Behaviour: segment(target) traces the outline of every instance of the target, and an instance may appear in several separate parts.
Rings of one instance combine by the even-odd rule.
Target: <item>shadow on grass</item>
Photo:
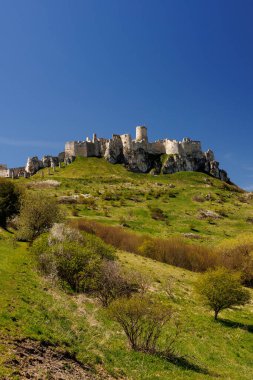
[[[215,377],[219,377],[219,375],[203,367],[198,364],[191,361],[186,357],[181,356],[177,355],[171,354],[165,356],[162,352],[157,354],[159,356],[173,364],[181,368],[186,370],[190,370],[204,375],[209,375]]]
[[[239,328],[246,331],[253,333],[253,324],[245,324],[238,322],[236,322],[226,319],[219,318],[217,321],[219,323],[227,327],[232,328]]]

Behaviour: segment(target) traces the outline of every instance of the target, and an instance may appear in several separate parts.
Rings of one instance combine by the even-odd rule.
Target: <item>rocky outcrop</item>
[[[207,173],[215,177],[224,181],[229,181],[227,174],[224,170],[219,169],[219,162],[214,160],[214,155],[210,153],[212,151],[208,151],[210,152],[205,153],[201,156],[188,155],[182,156],[176,154],[172,155],[168,155],[168,157],[164,159],[161,172],[164,174],[171,174],[176,172],[185,171],[197,171]]]
[[[124,162],[123,149],[123,145],[121,139],[119,135],[113,135],[113,137],[112,139],[108,141],[104,155],[105,159],[111,163],[114,164],[118,163],[122,163]]]
[[[43,167],[42,161],[36,156],[31,158],[30,157],[28,158],[27,163],[25,169],[26,173],[30,174],[28,175],[32,175],[34,174]]]
[[[153,168],[155,173],[160,173],[161,168],[162,164],[161,166],[160,156],[153,155],[148,153],[147,153],[144,149],[140,148],[132,151],[128,151],[125,155],[125,159],[124,163],[127,169],[134,172],[145,173],[147,173],[150,172]]]
[[[64,161],[65,154],[61,153],[57,156],[51,156],[47,155],[43,156],[41,160],[36,156],[35,156],[31,158],[29,157],[25,168],[25,172],[29,175],[33,175],[41,169],[47,167],[54,167],[59,165],[59,163]]]

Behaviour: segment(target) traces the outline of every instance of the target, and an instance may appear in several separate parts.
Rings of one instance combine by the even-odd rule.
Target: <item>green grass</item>
[[[187,358],[188,362],[200,367],[190,368],[184,363],[175,364],[157,357],[131,351],[124,335],[119,326],[110,320],[106,312],[96,300],[83,295],[66,294],[52,282],[43,278],[37,272],[34,259],[24,243],[13,244],[10,234],[0,231],[0,379],[12,378],[12,369],[3,364],[14,356],[12,349],[6,349],[6,344],[18,338],[31,338],[42,341],[48,341],[71,352],[82,362],[95,368],[99,365],[112,375],[132,380],[179,379],[214,379],[249,380],[253,378],[252,354],[253,350],[253,305],[222,312],[220,322],[215,322],[211,313],[203,307],[194,289],[194,283],[198,278],[198,274],[190,272],[125,252],[118,252],[119,259],[124,266],[141,272],[150,277],[152,291],[162,298],[167,296],[163,290],[168,277],[173,276],[173,304],[181,324],[182,333],[177,345],[178,352]],[[112,165],[102,159],[92,158],[85,159],[79,158],[72,164],[48,173],[48,169],[39,172],[28,180],[21,179],[17,182],[33,191],[42,191],[58,199],[64,195],[89,194],[80,204],[62,205],[68,217],[84,217],[113,225],[125,224],[128,229],[141,233],[164,237],[192,232],[199,235],[201,244],[215,245],[225,238],[229,239],[237,236],[242,232],[252,232],[252,224],[246,220],[253,217],[253,200],[239,189],[201,173],[184,172],[171,175],[154,176],[147,174],[137,174],[129,172],[121,165]],[[48,179],[60,181],[60,186],[40,189],[33,184]],[[199,219],[200,210],[212,210],[223,216],[219,219]],[[165,220],[154,220],[151,216],[151,208],[160,208],[165,216]],[[196,197],[200,197],[203,202],[196,201]]]
[[[103,159],[93,158],[78,158],[75,162],[62,169],[56,168],[55,173],[48,174],[48,169],[39,172],[28,181],[22,182],[26,184],[41,180],[44,172],[43,180],[50,179],[58,180],[61,184],[57,189],[45,189],[44,191],[56,197],[64,195],[83,194],[89,194],[93,203],[86,202],[82,204],[64,206],[69,217],[76,216],[90,218],[108,224],[117,225],[126,219],[128,228],[135,231],[163,237],[187,233],[198,234],[201,242],[211,245],[226,238],[235,237],[241,232],[252,232],[252,223],[247,219],[253,217],[253,200],[234,186],[228,185],[218,180],[201,173],[193,172],[184,172],[167,175],[153,176],[149,174],[138,174],[129,172],[121,165],[112,165]],[[221,219],[200,219],[200,210],[209,210],[217,212],[221,215]],[[151,216],[150,208],[159,207],[167,217],[165,220],[154,220]],[[195,201],[200,196],[203,202]]]
[[[157,357],[131,351],[119,326],[110,320],[97,301],[82,295],[66,294],[53,283],[43,278],[37,273],[34,259],[23,242],[13,246],[10,235],[1,233],[0,246],[0,351],[0,378],[12,377],[12,369],[3,364],[13,357],[13,352],[6,349],[6,344],[16,339],[27,338],[50,342],[71,352],[82,362],[90,365],[95,369],[97,365],[102,366],[110,374],[132,380],[179,379],[215,379],[217,375],[221,379],[253,379],[252,357],[253,343],[252,335],[253,329],[252,304],[232,311],[225,311],[220,314],[223,321],[215,322],[211,313],[203,308],[194,290],[194,283],[199,275],[131,254],[123,252],[117,252],[123,266],[142,272],[150,278],[152,291],[157,293],[157,297],[165,297],[163,289],[168,276],[173,276],[173,304],[182,325],[182,333],[177,345],[179,354],[186,356],[189,363],[197,365],[208,373],[174,364]]]

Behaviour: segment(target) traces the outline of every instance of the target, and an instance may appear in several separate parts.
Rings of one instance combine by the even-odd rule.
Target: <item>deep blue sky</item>
[[[253,188],[253,0],[59,0],[0,0],[0,162],[13,166],[24,165],[27,157],[32,155],[55,154],[63,150],[65,141],[83,138],[95,132],[102,137],[110,137],[112,133],[130,133],[134,135],[136,124],[148,125],[149,139],[190,137],[201,140],[204,149],[212,148],[222,167],[228,171],[232,180],[246,188]]]

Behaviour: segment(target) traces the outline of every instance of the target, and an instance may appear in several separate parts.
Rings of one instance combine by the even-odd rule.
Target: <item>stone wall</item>
[[[192,155],[197,155],[202,153],[201,144],[199,141],[194,141],[188,138],[186,138],[180,143],[181,149],[181,154]]]
[[[165,154],[166,152],[165,144],[164,140],[160,140],[162,141],[159,141],[148,143],[147,148],[148,153],[152,154],[156,155],[155,154],[159,155],[160,154]]]
[[[67,142],[65,145],[65,154],[66,158],[69,158],[79,156],[87,157],[87,143],[83,141],[70,141],[72,142]]]
[[[0,166],[0,177],[7,178],[10,176],[10,172],[9,169],[5,168],[1,168]]]
[[[165,149],[165,153],[168,154],[178,154],[180,153],[179,142],[175,140],[171,140],[167,139],[164,141]]]

